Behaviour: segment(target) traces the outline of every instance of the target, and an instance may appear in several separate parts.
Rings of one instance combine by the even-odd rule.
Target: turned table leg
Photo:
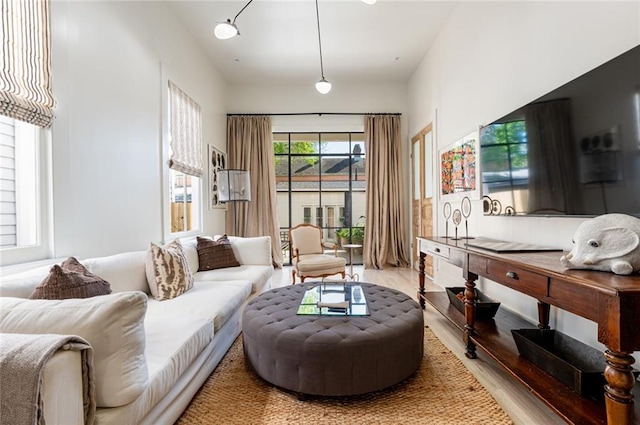
[[[607,363],[604,373],[607,383],[605,386],[605,399],[607,419],[607,424],[624,425],[631,425],[634,421],[634,397],[631,391],[635,383],[635,379],[632,373],[632,365],[636,360],[627,352],[618,352],[607,348],[604,355]]]
[[[475,334],[474,323],[475,323],[476,309],[475,303],[476,299],[475,281],[470,279],[465,279],[465,289],[464,293],[465,297],[465,316],[466,322],[464,327],[463,340],[466,346],[466,350],[465,355],[467,358],[474,359],[477,357],[476,350],[476,346],[471,339],[471,336]]]
[[[419,285],[418,298],[421,308],[424,309],[425,307],[425,264],[426,254],[420,250],[419,259]]]
[[[538,329],[550,329],[549,325],[550,309],[550,305],[541,301],[538,301],[538,314],[539,318]]]

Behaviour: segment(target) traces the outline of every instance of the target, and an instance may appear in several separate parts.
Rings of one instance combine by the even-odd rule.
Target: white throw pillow
[[[145,355],[145,344],[144,321],[147,305],[147,295],[141,292],[135,291],[82,299],[50,300],[32,300],[16,298],[0,298],[0,332],[11,333],[53,333],[69,335],[77,335],[87,340],[94,349],[94,366],[97,402],[97,407],[116,407],[131,403],[148,387],[148,373]]]

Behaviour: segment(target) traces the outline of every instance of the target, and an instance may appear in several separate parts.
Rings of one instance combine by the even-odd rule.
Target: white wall
[[[84,258],[147,248],[149,242],[163,240],[161,166],[162,149],[161,96],[161,64],[167,76],[200,104],[203,118],[203,160],[206,165],[207,142],[226,151],[226,83],[163,2],[97,2],[53,1],[51,18],[53,87],[58,104],[52,129],[53,149],[53,188],[55,255],[59,257],[74,255]],[[207,197],[203,194],[204,232],[218,233],[224,230],[224,210],[207,211]]]
[[[459,5],[412,77],[408,85],[409,118],[409,134],[414,134],[433,120],[436,125],[437,149],[441,149],[469,131],[496,119],[550,91],[640,43],[640,3],[636,2],[464,2]],[[582,220],[571,218],[483,217],[480,200],[473,203],[474,212],[470,220],[470,234],[511,241],[519,241],[570,248],[573,232]],[[595,323],[552,308],[551,326],[599,348]],[[480,283],[481,289],[503,302],[505,306],[533,320],[538,320],[535,300],[488,281]],[[460,270],[441,263],[436,273],[436,282],[444,287],[460,281]],[[439,218],[441,209],[436,201],[434,216]],[[444,221],[439,219],[439,233],[444,234]]]

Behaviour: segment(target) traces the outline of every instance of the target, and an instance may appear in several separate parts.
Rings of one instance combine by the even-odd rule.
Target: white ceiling
[[[213,35],[214,23],[234,18],[248,0],[221,1],[215,0],[196,1],[168,0],[168,4],[212,60],[228,82],[240,84],[307,84],[321,79],[315,4],[315,0],[289,0],[282,1],[254,0],[235,21],[242,35],[229,40],[219,40]],[[424,1],[379,0],[375,5],[368,5],[359,0],[319,1],[320,26],[325,78],[332,82],[407,82],[458,2],[452,1]]]

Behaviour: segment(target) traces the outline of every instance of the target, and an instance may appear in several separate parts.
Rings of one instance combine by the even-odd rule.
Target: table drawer
[[[548,277],[541,275],[501,262],[489,259],[487,263],[487,278],[504,285],[515,289],[526,294],[536,297],[546,297],[548,294]]]
[[[427,242],[426,245],[426,253],[430,255],[440,257],[445,259],[449,259],[450,255],[450,248],[448,247],[437,244]]]
[[[549,292],[550,303],[559,307],[564,310],[569,311],[580,316],[598,322],[598,311],[599,301],[598,294],[594,292],[588,292],[583,290],[575,285],[555,279],[550,279]]]

